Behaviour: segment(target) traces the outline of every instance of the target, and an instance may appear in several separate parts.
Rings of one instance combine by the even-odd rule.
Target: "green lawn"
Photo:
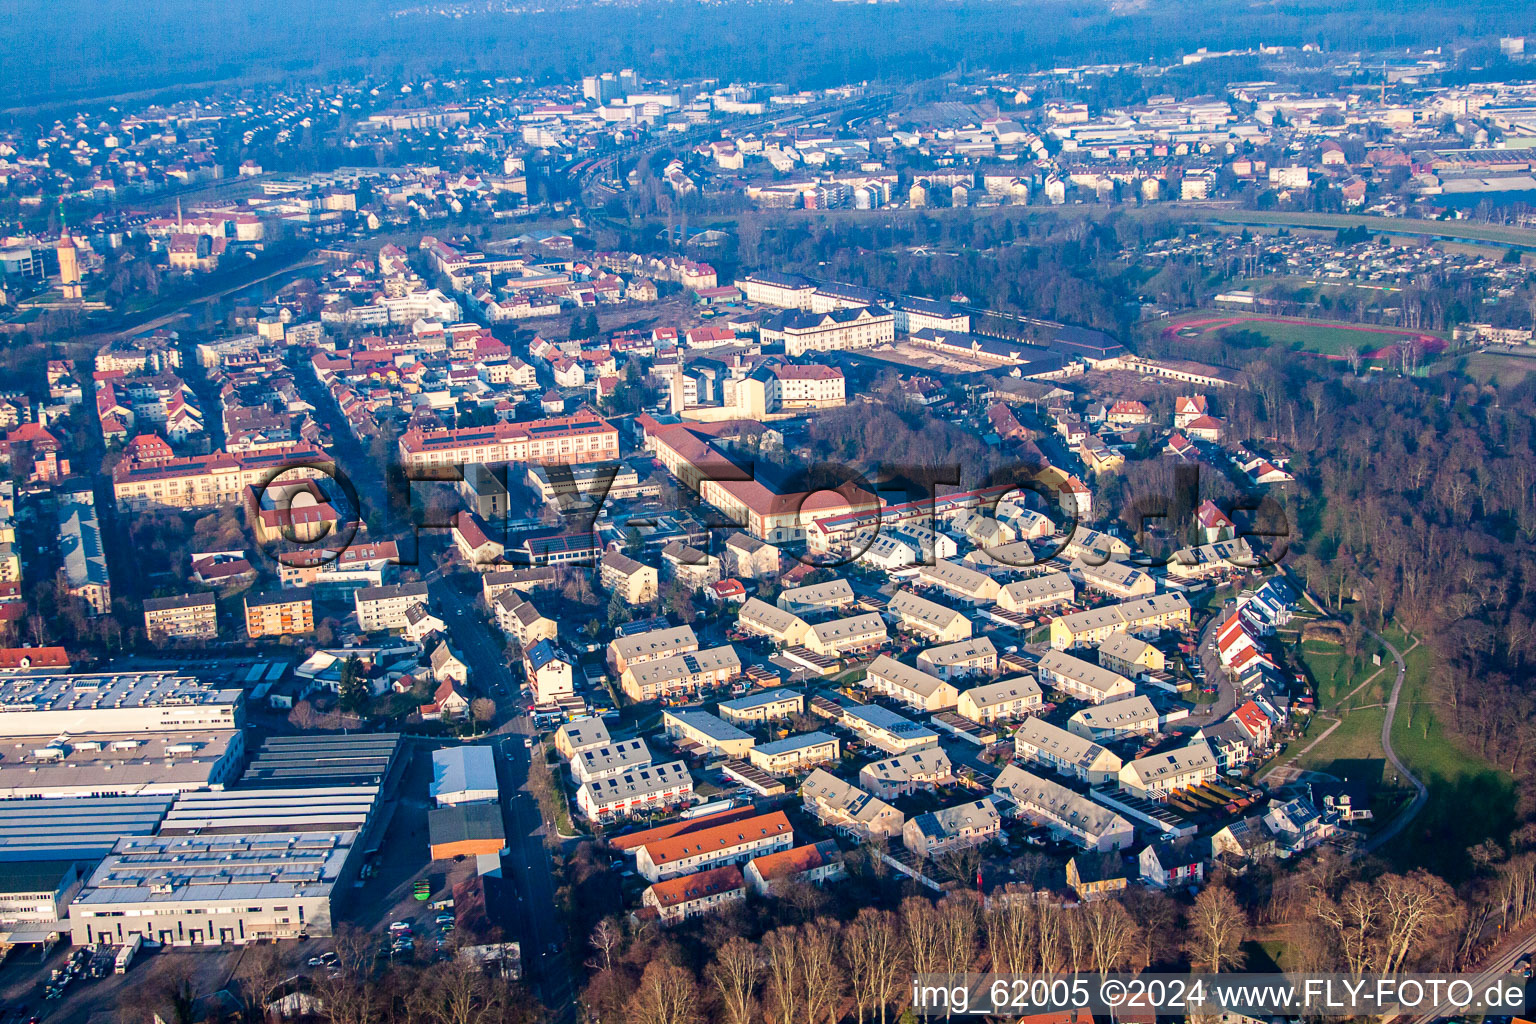
[[[1303,227],[1333,230],[1363,226],[1372,231],[1403,235],[1424,235],[1468,241],[1493,243],[1503,246],[1536,247],[1536,232],[1528,228],[1480,224],[1464,221],[1428,221],[1410,218],[1391,218],[1354,214],[1338,214],[1280,211],[1244,211],[1224,210],[1180,210],[1181,215],[1188,219],[1209,219],[1219,223]]]
[[[1351,345],[1363,351],[1372,351],[1394,344],[1399,336],[1385,333],[1349,329],[1324,323],[1300,323],[1251,321],[1221,329],[1222,336],[1230,332],[1249,331],[1263,336],[1273,345],[1327,355],[1340,355]]]
[[[1447,697],[1441,676],[1434,673],[1430,653],[1423,645],[1407,652],[1410,643],[1400,643],[1398,637],[1387,634],[1400,651],[1405,651],[1405,681],[1392,731],[1393,747],[1413,773],[1424,779],[1438,778],[1451,783],[1498,768],[1466,747],[1464,742],[1447,735],[1441,717]]]
[[[1297,757],[1296,763],[1301,768],[1326,772],[1337,760],[1381,760],[1385,756],[1380,741],[1381,731],[1385,716],[1384,707],[1371,707],[1350,711],[1341,717],[1339,726],[1307,753]],[[1309,738],[1297,743],[1303,748],[1332,723],[1327,720],[1319,720],[1312,728]]]
[[[1309,640],[1302,643],[1301,658],[1317,687],[1317,700],[1320,708],[1333,711],[1340,700],[1357,689],[1378,670],[1369,657],[1375,645],[1369,641],[1362,644],[1361,653],[1353,660],[1346,657],[1341,645],[1315,640]],[[1382,672],[1373,683],[1352,696],[1349,701],[1349,708],[1378,703],[1386,697],[1393,674],[1390,670]],[[1390,660],[1384,654],[1383,661],[1390,665]]]
[[[1490,763],[1468,747],[1465,740],[1447,734],[1443,721],[1448,697],[1442,676],[1436,672],[1428,649],[1422,645],[1409,650],[1413,640],[1394,628],[1383,633],[1404,654],[1405,680],[1393,726],[1392,741],[1396,753],[1429,790],[1429,800],[1412,825],[1380,852],[1401,867],[1423,866],[1457,883],[1471,870],[1463,850],[1489,837],[1503,842],[1514,823],[1514,787],[1509,773]],[[1455,843],[1431,842],[1432,837],[1456,834]],[[1391,768],[1385,782],[1391,783]]]
[[[1529,358],[1485,352],[1474,352],[1456,360],[1457,367],[1469,377],[1481,384],[1493,383],[1500,386],[1518,385],[1529,375],[1536,371],[1536,358]]]

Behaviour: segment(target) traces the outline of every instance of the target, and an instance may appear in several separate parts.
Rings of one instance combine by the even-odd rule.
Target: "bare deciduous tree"
[[[1098,973],[1109,973],[1124,965],[1129,959],[1137,931],[1135,923],[1123,905],[1115,899],[1102,899],[1089,902],[1083,909],[1083,926],[1087,933],[1089,957],[1093,970]]]
[[[844,988],[844,979],[836,956],[838,935],[835,927],[818,921],[802,926],[797,939],[804,988],[805,1024],[816,1024],[824,1019],[827,1024],[836,1024],[836,1010]]]
[[[986,914],[986,941],[992,963],[991,970],[997,973],[1031,973],[1039,951],[1036,945],[1036,902],[1032,893],[1017,889],[1008,889],[994,897]]]
[[[943,967],[942,931],[937,910],[931,902],[923,897],[913,896],[904,900],[900,906],[901,925],[912,970],[920,974],[938,973]]]
[[[1209,886],[1199,894],[1189,915],[1189,951],[1196,964],[1213,973],[1241,966],[1244,958],[1240,948],[1247,931],[1247,916],[1228,888],[1218,883]]]
[[[755,992],[763,967],[761,954],[753,943],[737,935],[720,947],[706,973],[715,990],[720,1003],[725,1024],[750,1024]]]
[[[901,990],[904,956],[895,915],[889,911],[866,907],[861,909],[855,919],[843,932],[843,952],[859,1024],[863,1024],[866,1012],[878,1009],[881,1024],[885,1024],[888,1008]]]
[[[597,955],[589,963],[593,970],[605,971],[612,968],[614,954],[622,942],[622,931],[616,919],[610,916],[604,918],[597,922],[589,936],[589,944]]]
[[[647,965],[638,988],[626,1007],[626,1016],[629,1024],[693,1024],[700,1020],[697,1010],[697,990],[693,974],[685,968],[666,960],[655,960]]]
[[[779,928],[765,935],[762,946],[766,961],[766,996],[777,1024],[796,1024],[803,995],[803,979],[800,972],[800,960],[796,946],[797,940],[792,928]]]

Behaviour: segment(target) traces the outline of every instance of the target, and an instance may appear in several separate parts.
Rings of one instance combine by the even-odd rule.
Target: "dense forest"
[[[56,104],[141,90],[172,96],[178,88],[220,83],[289,82],[321,78],[488,74],[570,82],[594,70],[631,66],[647,77],[773,82],[812,88],[857,81],[910,80],[942,73],[959,64],[1012,71],[1115,60],[1166,60],[1201,46],[1219,49],[1310,43],[1327,49],[1437,47],[1460,39],[1524,31],[1524,11],[1485,0],[1449,7],[1416,0],[1386,8],[1363,0],[1311,0],[1279,6],[1158,3],[1118,6],[1046,0],[1030,4],[925,2],[875,5],[822,2],[708,4],[665,0],[627,5],[465,4],[456,17],[437,12],[454,4],[424,6],[403,0],[243,0],[215,5],[198,0],[165,0],[149,5],[122,0],[18,0],[0,23],[0,52],[7,54],[7,106]]]

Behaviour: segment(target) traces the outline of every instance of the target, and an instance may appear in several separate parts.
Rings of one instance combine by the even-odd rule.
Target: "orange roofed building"
[[[530,463],[537,464],[576,464],[615,460],[620,456],[618,430],[590,409],[583,409],[574,415],[524,422],[502,422],[483,427],[426,430],[413,428],[401,436],[398,443],[402,463],[409,468],[474,464]]]
[[[842,876],[844,869],[842,856],[835,842],[828,840],[757,857],[748,862],[744,874],[748,886],[758,895],[769,895],[775,885],[798,881],[806,881],[817,885]]]
[[[755,538],[770,543],[788,543],[805,539],[808,528],[818,519],[855,512],[878,512],[881,499],[850,482],[831,489],[807,490],[777,490],[757,479],[751,470],[736,464],[717,445],[724,439],[761,432],[764,428],[754,421],[731,421],[709,424],[662,424],[646,414],[636,420],[645,432],[646,443],[671,474]]]
[[[650,828],[633,832],[610,839],[609,843],[612,848],[626,854],[633,854],[641,847],[651,843],[709,829],[756,816],[754,807],[746,806],[700,816],[695,818],[672,821]]]
[[[645,889],[642,898],[643,906],[655,910],[663,924],[675,924],[746,899],[746,885],[741,870],[735,866],[725,866],[658,882]]]
[[[792,826],[782,811],[775,811],[738,822],[734,822],[647,843],[638,849],[636,855],[636,871],[652,883],[727,864],[737,865],[764,854],[790,849],[794,844]]]
[[[166,457],[164,445],[140,444],[137,438],[129,455],[113,469],[114,496],[118,509],[137,512],[160,508],[188,510],[238,503],[248,487],[263,487],[280,475],[285,481],[321,475],[333,462],[320,448],[306,442],[253,452],[216,451],[208,455],[185,457]]]

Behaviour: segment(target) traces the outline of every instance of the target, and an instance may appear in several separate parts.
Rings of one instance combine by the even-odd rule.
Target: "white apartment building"
[[[916,709],[926,711],[938,711],[955,708],[960,693],[952,684],[937,676],[906,665],[882,653],[869,665],[864,682],[867,689],[886,695]]]
[[[720,703],[717,708],[719,715],[728,722],[740,725],[779,720],[804,711],[804,695],[798,692],[780,688],[750,694],[737,699]]]
[[[994,784],[994,793],[1006,796],[1015,803],[1017,816],[1048,827],[1056,834],[1066,838],[1087,850],[1110,851],[1128,848],[1134,842],[1135,834],[1132,824],[1111,809],[1053,781],[1011,764],[1003,769]]]
[[[1043,704],[1043,692],[1035,678],[1026,675],[983,684],[961,692],[957,698],[956,711],[962,716],[978,723],[987,723],[1019,719],[1038,711]]]
[[[1036,668],[1039,680],[1044,684],[1078,698],[1098,705],[1132,696],[1135,692],[1135,683],[1122,675],[1057,650],[1050,650],[1041,657]]]
[[[773,318],[762,325],[759,336],[764,344],[781,343],[790,358],[802,356],[809,352],[862,349],[895,342],[894,315],[880,306],[835,309],[824,313],[795,313]]]
[[[918,667],[946,679],[964,678],[977,675],[992,675],[997,671],[998,661],[997,653],[990,639],[981,637],[927,649],[920,653],[917,659]]]
[[[414,607],[426,607],[429,599],[428,584],[419,582],[358,588],[354,592],[354,602],[359,628],[364,632],[404,630],[408,626],[407,613]]]
[[[1062,774],[1081,779],[1094,785],[1115,780],[1122,767],[1121,758],[1103,747],[1035,717],[1024,719],[1014,735],[1016,755],[1042,764]]]
[[[579,783],[586,783],[629,773],[636,769],[653,764],[653,755],[642,739],[613,741],[603,746],[586,749],[576,753],[570,761],[573,778]]]
[[[749,753],[749,760],[752,765],[771,774],[784,774],[796,772],[807,767],[836,761],[840,753],[840,745],[837,738],[826,732],[818,730],[755,746]]]
[[[1184,747],[1148,756],[1126,763],[1118,773],[1120,788],[1131,794],[1148,799],[1163,800],[1172,792],[1198,785],[1215,777],[1218,770],[1217,758],[1205,740],[1198,739]]]
[[[577,795],[577,807],[589,820],[608,820],[638,813],[654,811],[689,803],[693,795],[693,785],[691,776],[682,760],[635,769],[622,775],[605,777],[580,786]]]

